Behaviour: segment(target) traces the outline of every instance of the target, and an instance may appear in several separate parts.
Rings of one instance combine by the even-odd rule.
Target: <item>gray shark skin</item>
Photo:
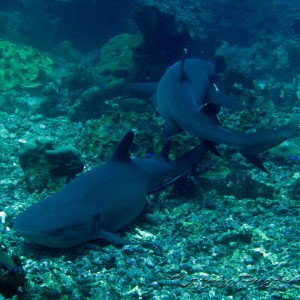
[[[102,238],[114,243],[124,244],[128,243],[114,233],[130,223],[139,216],[145,206],[147,194],[156,192],[168,186],[178,178],[190,171],[194,166],[198,164],[206,153],[207,149],[204,145],[200,144],[176,160],[170,161],[168,157],[170,142],[166,145],[158,156],[152,159],[131,159],[129,153],[133,141],[134,135],[131,130],[121,140],[110,160],[100,166],[96,167],[77,177],[58,192],[31,206],[17,216],[14,222],[14,229],[30,242],[54,248],[65,248],[75,246],[96,238]]]
[[[185,130],[191,134],[204,140],[211,149],[216,153],[215,144],[225,144],[237,150],[259,168],[266,172],[268,172],[261,162],[257,159],[257,155],[295,136],[299,133],[299,127],[293,126],[276,130],[268,130],[259,132],[247,133],[236,133],[228,130],[221,125],[216,116],[221,106],[236,109],[241,109],[245,107],[232,98],[217,91],[213,83],[215,75],[215,65],[210,62],[198,59],[187,58],[183,58],[168,69],[157,85],[150,83],[144,85],[140,84],[129,84],[128,87],[142,91],[148,91],[153,87],[157,87],[156,91],[152,90],[156,94],[155,99],[155,105],[157,110],[160,115],[166,122],[163,135],[169,137]]]

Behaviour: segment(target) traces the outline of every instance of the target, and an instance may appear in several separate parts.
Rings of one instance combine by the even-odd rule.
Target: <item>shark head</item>
[[[28,241],[37,244],[55,248],[63,248],[75,246],[93,238],[97,229],[101,227],[99,213],[94,215],[89,211],[83,207],[78,208],[75,202],[73,206],[64,207],[65,201],[61,200],[61,205],[57,200],[61,194],[55,194],[30,207],[16,218],[14,222],[14,229],[24,237]]]
[[[46,246],[53,248],[63,248],[75,246],[79,244],[84,242],[88,233],[85,226],[80,224],[75,225],[73,224],[69,227],[62,227],[56,228],[50,227],[41,229],[41,227],[33,227],[29,226],[25,227],[23,223],[21,229],[18,229],[19,223],[17,223],[18,225],[15,226],[15,230],[23,236],[26,240],[35,244]]]
[[[134,135],[131,130],[121,141],[109,161],[82,174],[63,187],[62,190],[39,202],[34,204],[18,215],[14,221],[14,229],[28,241],[33,243],[55,248],[65,248],[75,246],[96,238],[102,238],[119,243],[124,243],[120,239],[113,235],[112,233],[127,225],[141,213],[146,201],[147,183],[146,176],[132,164],[129,152],[133,139]]]

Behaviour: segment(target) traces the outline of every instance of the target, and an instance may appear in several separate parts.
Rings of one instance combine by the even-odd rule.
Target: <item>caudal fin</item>
[[[297,126],[291,126],[293,127],[288,127],[275,130],[269,130],[244,134],[245,143],[240,146],[239,152],[252,163],[257,167],[263,171],[269,173],[267,169],[265,168],[263,164],[258,158],[258,154],[262,153],[276,146],[285,141],[294,137],[299,134],[300,128]]]

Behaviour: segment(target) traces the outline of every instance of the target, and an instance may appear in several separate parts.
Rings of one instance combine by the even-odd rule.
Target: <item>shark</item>
[[[39,202],[34,204],[18,215],[14,221],[13,227],[15,231],[23,236],[29,242],[53,248],[66,248],[76,246],[91,240],[101,238],[116,244],[126,244],[129,243],[115,233],[136,219],[141,213],[145,207],[147,194],[156,193],[161,191],[192,170],[203,158],[208,150],[204,144],[199,144],[175,160],[169,160],[170,141],[168,141],[159,154],[155,158],[147,159],[131,158],[130,149],[134,139],[134,131],[129,131],[118,144],[110,159],[102,165],[93,168],[77,177],[65,186],[58,192]]]
[[[165,121],[163,132],[163,137],[169,137],[184,131],[188,132],[192,135],[201,138],[210,150],[214,153],[219,155],[215,145],[224,144],[233,148],[238,151],[251,162],[260,169],[268,173],[268,171],[258,157],[258,154],[262,153],[295,136],[299,133],[299,126],[293,125],[273,130],[266,130],[244,133],[233,132],[223,127],[217,117],[221,107],[225,107],[231,109],[245,109],[247,107],[231,97],[226,95],[219,91],[215,84],[214,80],[216,76],[216,67],[214,63],[208,61],[195,58],[187,58],[184,56],[181,60],[169,67],[158,83],[131,83],[127,84],[129,88],[145,92],[154,94],[154,102],[156,109],[159,114]]]

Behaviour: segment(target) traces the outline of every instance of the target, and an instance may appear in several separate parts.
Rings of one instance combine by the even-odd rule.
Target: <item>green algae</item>
[[[19,162],[21,167],[24,172],[25,182],[27,184],[27,188],[31,191],[41,188],[45,185],[45,180],[49,182],[49,173],[52,179],[57,178],[65,177],[67,182],[74,178],[78,173],[82,172],[84,166],[80,154],[77,149],[71,146],[65,146],[55,147],[53,141],[49,138],[44,137],[42,138],[36,138],[24,143],[19,155]]]
[[[112,38],[101,48],[100,53],[100,57],[99,70],[101,74],[106,75],[112,75],[118,77],[127,74],[133,65],[133,48],[137,47],[142,41],[142,37],[138,34],[134,35],[125,34],[121,34]]]
[[[105,89],[112,89],[121,86],[130,75],[132,75],[134,71],[134,58],[133,49],[142,43],[142,36],[139,34],[132,35],[128,34],[121,34],[112,38],[101,48],[100,53],[99,72],[104,78],[104,83]]]
[[[204,175],[207,179],[212,180],[217,178],[218,179],[224,179],[229,175],[231,171],[230,169],[225,167],[221,167],[220,169],[216,170],[212,170],[205,173]]]
[[[36,49],[29,46],[19,45],[12,43],[8,41],[2,40],[0,43],[0,88],[3,90],[10,90],[17,87],[28,88],[35,88],[41,85],[39,77],[42,73],[47,75],[51,73],[53,63],[51,59],[40,52]]]

